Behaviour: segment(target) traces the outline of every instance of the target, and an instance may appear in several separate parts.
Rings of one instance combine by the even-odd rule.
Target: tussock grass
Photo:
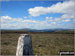
[[[33,42],[34,53],[36,54],[45,55],[45,54],[48,55],[58,55],[60,53],[57,53],[61,50],[62,51],[74,51],[74,35],[72,34],[31,34]]]
[[[45,34],[46,33],[41,34],[37,33],[38,34],[31,34],[33,47],[34,52],[35,56],[36,54],[39,55],[56,55],[60,54],[58,53],[60,50],[61,49],[63,51],[74,51],[74,34],[52,34],[54,33],[50,34],[51,33]],[[1,34],[1,48],[2,46],[1,50],[1,54],[4,55],[15,55],[16,54],[16,50],[18,38],[20,35],[21,34],[15,34],[17,33],[11,34],[7,34],[9,33],[5,34]]]

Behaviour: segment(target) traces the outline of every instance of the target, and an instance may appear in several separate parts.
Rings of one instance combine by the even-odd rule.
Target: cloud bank
[[[73,21],[69,19],[63,20],[65,19],[61,20],[59,18],[55,19],[52,19],[52,17],[46,17],[45,20],[41,21],[40,20],[36,20],[28,19],[30,20],[26,19],[18,18],[14,18],[7,16],[1,16],[1,23],[0,21],[1,25],[1,29],[16,29],[27,28],[36,29],[40,29],[53,28],[60,28],[65,26],[60,24],[64,22],[66,22],[66,23],[71,21]],[[74,23],[70,24],[64,24],[68,26],[65,27],[71,27],[69,28],[73,27]]]

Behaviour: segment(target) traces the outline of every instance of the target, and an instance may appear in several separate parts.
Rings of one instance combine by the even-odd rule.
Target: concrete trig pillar
[[[16,52],[16,56],[33,56],[33,52],[32,43],[32,39],[29,34],[21,34],[21,35],[18,40],[17,51]]]

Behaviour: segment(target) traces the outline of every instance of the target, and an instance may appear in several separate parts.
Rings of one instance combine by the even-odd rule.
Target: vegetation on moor
[[[41,33],[37,32],[39,33],[35,32],[37,34],[31,33],[30,34],[32,37],[32,42],[33,46],[34,54],[43,55],[56,55],[60,54],[58,53],[61,49],[61,51],[74,51],[74,33],[71,33],[67,34],[69,33],[64,33],[63,35],[62,31],[59,35],[59,33],[55,34],[57,33],[48,33],[46,34],[45,32]],[[1,36],[1,54],[4,55],[15,55],[16,54],[16,50],[18,39],[21,33],[20,34],[16,33],[2,33]]]

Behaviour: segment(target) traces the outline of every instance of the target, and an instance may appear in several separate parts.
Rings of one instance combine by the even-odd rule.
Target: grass
[[[60,53],[57,53],[61,50],[62,51],[73,51],[74,49],[74,38],[73,34],[31,34],[33,42],[34,54],[47,55],[58,55]]]
[[[20,35],[21,34],[1,34],[1,46],[2,50],[1,48],[1,54],[4,55],[15,55],[16,51],[17,44],[18,38]]]
[[[61,49],[63,51],[74,51],[74,34],[55,34],[51,33],[53,34],[47,33],[49,34],[42,33],[44,34],[35,33],[37,34],[31,34],[32,38],[32,42],[33,46],[34,54],[41,55],[56,55],[60,54],[58,53],[60,50]],[[20,35],[21,34],[15,34],[17,33],[11,34],[7,34],[9,33],[5,34],[1,34],[1,48],[2,46],[1,50],[1,54],[4,55],[15,55],[16,54],[16,50],[18,38]]]

